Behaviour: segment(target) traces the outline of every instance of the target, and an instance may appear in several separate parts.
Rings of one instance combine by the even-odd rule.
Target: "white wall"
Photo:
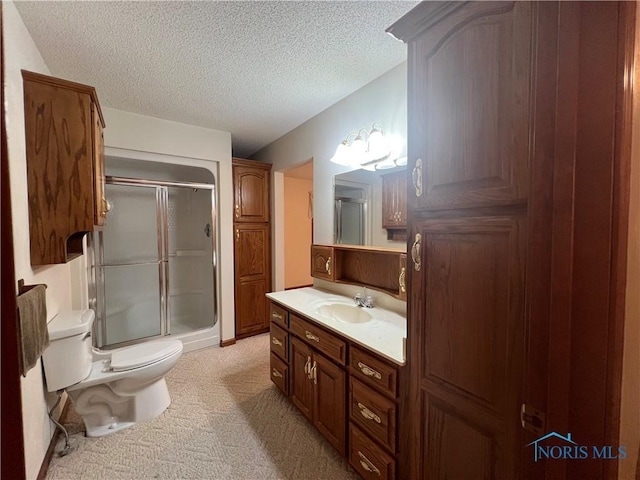
[[[406,142],[407,132],[407,66],[406,61],[312,118],[285,135],[254,154],[250,158],[272,163],[274,175],[272,205],[274,209],[274,220],[273,231],[274,284],[276,288],[284,284],[282,277],[284,271],[278,267],[284,263],[284,251],[283,240],[278,234],[282,227],[280,210],[283,206],[282,198],[283,192],[279,176],[284,169],[299,165],[313,158],[314,224],[314,243],[333,243],[333,177],[337,174],[347,172],[350,168],[334,164],[329,161],[341,141],[351,132],[364,128],[370,129],[374,122],[380,123],[385,133],[400,135]]]
[[[3,11],[6,85],[6,111],[14,242],[16,279],[24,279],[26,284],[43,283],[47,285],[47,316],[49,320],[61,310],[71,308],[71,294],[70,271],[76,260],[65,265],[55,265],[32,268],[30,262],[27,183],[25,141],[23,95],[21,69],[47,74],[49,70],[32,40],[13,3],[3,1]],[[44,387],[40,360],[21,382],[25,448],[26,475],[27,479],[36,478],[54,430],[47,416],[48,406],[53,404],[56,394],[49,394]]]
[[[233,235],[233,184],[231,162],[231,137],[230,133],[194,126],[103,107],[106,126],[104,133],[107,153],[115,156],[195,166],[208,169],[216,175],[219,201],[217,212],[219,239],[218,265],[219,271],[219,317],[222,341],[235,337],[234,302]]]

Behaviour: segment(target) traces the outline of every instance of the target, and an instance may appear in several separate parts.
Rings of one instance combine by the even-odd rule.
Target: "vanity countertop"
[[[362,308],[373,317],[370,321],[363,323],[349,323],[338,320],[320,313],[319,308],[323,305],[335,303],[354,305],[353,300],[345,296],[311,287],[305,287],[297,289],[269,293],[265,295],[270,299],[303,316],[377,353],[381,356],[399,365],[405,365],[404,342],[406,335],[406,318],[400,314],[381,308]]]

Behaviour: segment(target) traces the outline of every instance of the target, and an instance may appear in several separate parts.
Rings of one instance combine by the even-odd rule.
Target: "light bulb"
[[[350,148],[345,139],[337,148],[335,154],[330,160],[330,161],[339,165],[346,166],[352,166]]]
[[[373,130],[369,136],[368,149],[369,154],[371,160],[376,160],[381,159],[389,155],[391,149],[390,148],[389,143],[380,130]]]
[[[350,152],[352,159],[354,165],[360,165],[368,160],[367,155],[367,145],[363,138],[359,134],[353,142],[350,148]]]

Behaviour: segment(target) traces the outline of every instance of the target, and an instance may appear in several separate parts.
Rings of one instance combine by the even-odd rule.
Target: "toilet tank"
[[[92,349],[91,330],[95,315],[93,310],[88,309],[73,311],[64,311],[55,316],[48,324],[48,330],[50,342],[42,357],[47,388],[51,392],[65,388],[79,382],[84,379],[90,374],[92,365]]]

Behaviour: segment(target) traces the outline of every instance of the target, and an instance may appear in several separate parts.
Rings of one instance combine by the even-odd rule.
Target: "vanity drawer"
[[[373,390],[357,380],[351,377],[350,380],[349,401],[350,419],[377,441],[394,453],[396,449],[396,404]]]
[[[360,349],[354,346],[350,350],[350,360],[351,374],[377,390],[393,398],[397,397],[397,368],[384,363]]]
[[[303,339],[315,348],[342,365],[346,365],[346,343],[327,332],[293,314],[290,314],[290,331]]]
[[[289,323],[288,318],[288,313],[285,309],[274,303],[271,303],[270,310],[270,319],[277,324],[286,329]]]
[[[396,472],[396,463],[394,459],[380,448],[361,431],[351,423],[349,425],[349,462],[364,480],[395,480]]]
[[[284,330],[277,326],[275,323],[271,322],[270,329],[270,348],[271,352],[277,355],[286,362],[288,362],[289,358],[288,354],[289,350],[288,345],[288,333]]]
[[[278,387],[284,394],[288,396],[289,392],[288,375],[288,366],[282,360],[272,353],[270,355],[270,375],[271,379]]]

